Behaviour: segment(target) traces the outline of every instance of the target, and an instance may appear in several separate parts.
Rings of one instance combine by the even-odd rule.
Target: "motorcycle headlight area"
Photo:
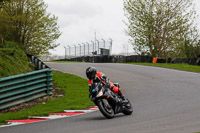
[[[100,97],[103,96],[103,91],[101,89],[100,91],[96,97]]]

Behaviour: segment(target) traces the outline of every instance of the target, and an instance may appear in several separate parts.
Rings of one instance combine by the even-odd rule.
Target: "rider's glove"
[[[105,86],[105,88],[110,88],[110,84],[108,83],[106,83]]]

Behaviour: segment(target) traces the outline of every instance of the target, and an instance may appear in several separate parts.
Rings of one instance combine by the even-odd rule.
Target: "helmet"
[[[95,67],[88,67],[86,70],[86,75],[89,80],[90,80],[94,79],[97,71]]]

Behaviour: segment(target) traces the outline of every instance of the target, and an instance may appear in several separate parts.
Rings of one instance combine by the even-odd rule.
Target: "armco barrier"
[[[57,61],[66,61],[64,60],[71,61],[83,62],[100,63],[127,63],[131,62],[140,63],[152,63],[153,61],[153,57],[151,56],[136,55],[126,56],[120,55],[110,56],[106,56],[99,55],[95,56],[87,56],[77,57],[68,59],[64,59],[54,60]],[[158,57],[157,59],[157,63],[183,63],[193,65],[199,65],[200,67],[200,57],[192,58],[173,58],[163,59]]]
[[[51,72],[52,70],[48,68],[49,69],[44,69],[27,73],[13,76],[6,77],[4,78],[0,78],[0,110],[19,104],[38,98],[47,95],[51,95],[52,85],[51,80],[52,82],[52,76]]]
[[[130,56],[117,55],[111,56],[106,56],[99,55],[95,56],[86,56],[78,57],[67,59],[67,61],[71,61],[84,62],[99,63],[120,63],[135,62],[142,62],[151,63],[153,59],[153,57],[149,56],[134,55]],[[57,61],[63,61],[66,59],[60,59],[58,60],[54,60]]]
[[[35,69],[38,70],[49,68],[51,67],[49,67],[40,60],[37,56],[32,56],[34,55],[27,54],[28,57],[35,66]]]

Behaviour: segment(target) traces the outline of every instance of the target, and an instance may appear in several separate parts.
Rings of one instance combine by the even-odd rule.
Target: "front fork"
[[[104,98],[106,98],[111,105],[115,113],[115,114],[121,112],[122,112],[123,108],[122,110],[122,101],[114,94],[115,93],[109,90],[108,91],[104,93]]]

